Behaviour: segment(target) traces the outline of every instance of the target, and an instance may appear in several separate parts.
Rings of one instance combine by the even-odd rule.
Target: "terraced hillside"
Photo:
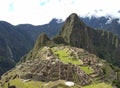
[[[79,87],[86,88],[91,88],[91,86],[96,86],[96,88],[100,88],[98,87],[102,85],[108,86],[108,88],[112,88],[111,83],[110,81],[109,84],[105,83],[109,81],[110,80],[105,80],[105,74],[103,71],[105,61],[100,60],[98,57],[93,54],[91,54],[83,49],[67,46],[60,46],[50,47],[47,46],[40,48],[36,54],[36,58],[35,56],[34,59],[27,59],[13,69],[2,76],[1,80],[1,84],[2,88],[10,88],[7,86],[14,86],[17,88],[59,88],[61,85],[62,87],[63,88],[67,88],[71,85],[66,84],[69,83],[73,83],[72,87],[69,88],[81,88]],[[26,57],[29,58],[29,57],[30,52]]]

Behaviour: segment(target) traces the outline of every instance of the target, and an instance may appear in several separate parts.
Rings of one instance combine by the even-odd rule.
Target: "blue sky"
[[[113,17],[119,17],[120,19],[120,0],[0,0],[0,20],[3,20],[11,23],[15,25],[20,24],[28,23],[36,25],[39,25],[48,23],[52,18],[56,18],[65,20],[71,13],[76,13],[80,16],[89,16],[93,15],[98,16],[102,16],[111,15]]]

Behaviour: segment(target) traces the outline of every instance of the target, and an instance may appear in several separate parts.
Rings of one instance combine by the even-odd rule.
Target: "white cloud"
[[[72,13],[74,12],[78,14],[79,15],[83,16],[88,15],[88,16],[93,15],[93,14],[99,16],[104,15],[110,15],[110,14],[114,17],[120,17],[120,13],[117,12],[120,10],[120,5],[119,7],[120,0],[86,0],[0,0],[0,20],[4,20],[9,22],[13,24],[28,23],[34,24],[38,25],[48,23],[51,19],[55,17],[56,18],[62,18],[64,20]],[[95,10],[97,10],[97,14],[96,12]],[[101,10],[103,11],[100,11]]]

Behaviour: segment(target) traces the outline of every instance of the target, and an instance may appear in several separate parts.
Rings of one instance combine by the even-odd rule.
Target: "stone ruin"
[[[91,83],[91,82],[90,78],[91,80],[92,75],[96,75],[97,76],[102,73],[102,70],[100,66],[96,64],[100,63],[99,62],[96,56],[95,56],[91,54],[90,54],[84,50],[82,49],[71,47],[73,48],[65,47],[55,47],[54,50],[61,50],[67,48],[66,51],[66,52],[70,52],[74,54],[78,60],[80,60],[84,63],[80,65],[87,65],[93,69],[94,69],[94,73],[92,73],[92,74],[88,76],[89,75],[85,73],[85,72],[80,69],[80,67],[69,63],[70,64],[66,64],[60,61],[58,57],[55,55],[54,54],[49,47],[45,47],[45,48],[44,52],[42,52],[38,59],[30,60],[29,60],[22,64],[24,65],[18,70],[21,70],[23,72],[21,76],[20,74],[20,78],[23,79],[27,80],[28,79],[33,80],[46,82],[59,80],[59,79],[68,81],[72,81],[76,83],[79,83],[81,85],[86,85]]]
[[[19,77],[22,79],[29,79],[33,80],[46,82],[59,80],[62,79],[60,80],[72,81],[80,84],[81,85],[86,85],[91,83],[90,77],[77,66],[70,64],[65,64],[60,61],[57,59],[53,60],[46,60],[40,61],[42,62],[37,65],[33,67],[35,68],[30,69],[29,73],[27,73],[28,71],[27,72],[26,70],[26,74]]]

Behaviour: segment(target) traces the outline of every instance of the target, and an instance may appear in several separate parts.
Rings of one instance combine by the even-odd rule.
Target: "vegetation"
[[[13,86],[13,85],[17,87],[15,88],[78,88],[81,86],[77,85],[70,87],[66,85],[65,86],[65,81],[64,80],[52,81],[47,83],[43,82],[35,81],[29,81],[23,82],[26,80],[15,79],[13,80],[9,81],[11,82],[5,84],[3,88],[8,88],[8,84],[9,86]]]
[[[42,82],[33,81],[23,82],[26,80],[17,79],[13,79],[15,80],[12,80],[8,83],[5,84],[3,88],[8,88],[8,84],[10,86],[15,85],[16,87],[17,88],[42,88],[42,87],[44,83]]]
[[[54,43],[59,44],[65,44],[65,43],[64,39],[60,36],[55,36],[52,40]]]
[[[118,80],[114,80],[112,84],[115,86],[118,86],[116,87],[120,88],[120,81]]]
[[[70,53],[65,51],[66,50],[58,50],[54,52],[59,58],[62,62],[67,63],[71,63],[75,65],[80,65],[81,64],[79,60],[77,60],[75,56],[70,56]]]
[[[10,86],[15,85],[16,87],[17,88],[49,88],[47,87],[52,88],[80,88],[78,87],[83,88],[111,88],[113,87],[109,84],[103,83],[93,84],[82,87],[78,85],[75,85],[71,87],[69,87],[65,85],[65,81],[64,80],[60,80],[46,83],[45,82],[33,81],[27,81],[19,79],[13,79],[15,80],[11,80],[10,82],[5,84],[3,88],[8,88],[8,84]]]
[[[81,88],[113,88],[110,84],[102,83],[97,83],[99,84],[94,84],[83,87]]]
[[[87,66],[80,66],[80,67],[85,73],[89,74],[94,72],[94,71],[91,67]]]

